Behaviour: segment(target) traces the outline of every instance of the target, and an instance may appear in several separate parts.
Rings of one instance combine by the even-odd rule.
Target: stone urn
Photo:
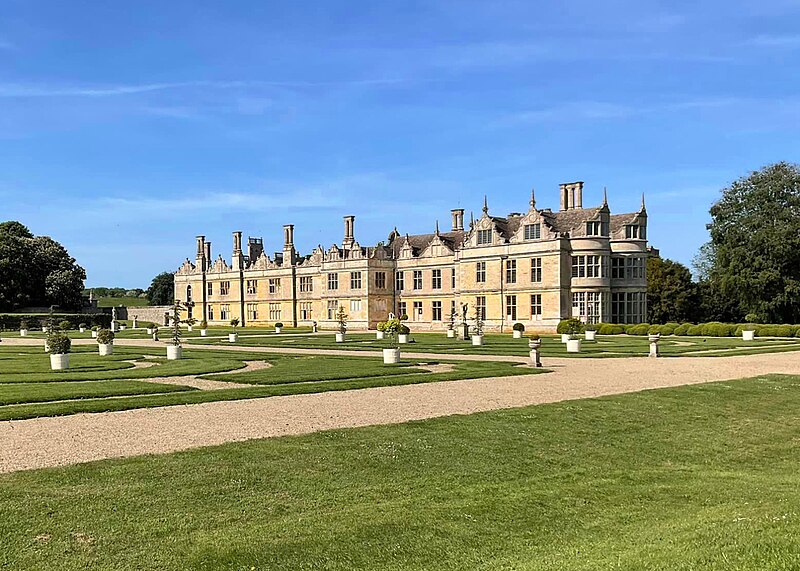
[[[338,344],[339,343],[345,342],[345,333],[343,333],[339,332],[335,334],[335,340]]]
[[[660,339],[660,334],[648,334],[649,348],[649,357],[659,357],[658,343]]]
[[[178,360],[182,358],[182,347],[174,345],[167,345],[167,360]]]
[[[51,370],[64,370],[69,368],[69,359],[70,355],[67,353],[63,354],[51,354],[50,357]]]
[[[483,345],[484,337],[482,334],[476,334],[471,337],[473,347],[474,346],[481,346]]]
[[[564,333],[562,333],[561,336],[561,342],[563,343],[567,343],[571,338],[570,334]]]
[[[230,343],[234,343],[238,341],[238,334],[236,333],[229,333],[228,336],[228,340]]]
[[[377,331],[376,334],[376,338],[377,340],[381,340],[385,339],[385,332],[383,331]]]
[[[575,338],[570,338],[566,343],[566,348],[567,352],[572,353],[580,353],[581,347],[581,339]]]
[[[453,329],[448,329],[447,332],[447,338],[455,338],[456,334],[456,331]]]
[[[98,344],[99,355],[104,356],[112,355],[113,353],[113,344],[109,343],[110,344],[104,344],[100,343],[102,344]]]
[[[542,342],[540,338],[538,339],[529,339],[528,344],[530,349],[539,349],[541,348],[541,344]]]
[[[389,349],[383,349],[383,360],[384,364],[395,364],[399,363],[400,359],[400,348],[391,348]]]
[[[590,341],[594,341],[596,336],[596,331],[594,330],[586,330],[585,333],[585,340]]]
[[[753,341],[755,336],[755,330],[743,330],[742,333],[742,339],[745,341]]]
[[[528,343],[530,351],[530,356],[532,363],[535,367],[542,367],[540,356],[541,340],[539,337],[534,339],[529,339]]]

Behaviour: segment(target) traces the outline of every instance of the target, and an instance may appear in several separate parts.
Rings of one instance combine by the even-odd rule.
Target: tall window
[[[585,256],[572,256],[572,278],[579,277],[585,277]]]
[[[332,273],[327,273],[327,282],[328,290],[338,290],[338,273]]]
[[[614,323],[639,323],[644,322],[646,311],[646,293],[642,292],[615,292],[611,294],[611,318]]]
[[[476,296],[476,313],[481,314],[481,319],[486,320],[486,296]]]
[[[451,288],[454,289],[456,288],[456,269],[452,267],[451,274]]]
[[[586,277],[600,277],[601,257],[596,255],[590,255],[586,257],[587,265],[586,272]]]
[[[531,258],[531,282],[537,283],[542,282],[542,257]]]
[[[442,321],[442,301],[432,301],[432,321]]]
[[[280,292],[280,278],[271,278],[268,280],[269,292],[271,294],[276,294]]]
[[[528,240],[541,239],[541,223],[536,223],[534,224],[526,224],[524,227],[524,239]]]
[[[311,320],[312,318],[313,306],[312,302],[302,302],[299,304],[300,314],[300,320]]]
[[[626,225],[625,228],[626,234],[626,238],[631,239],[646,239],[646,225]]]
[[[207,294],[208,296],[212,296],[213,294],[213,283],[211,282],[207,282]]]
[[[530,296],[531,310],[531,320],[541,319],[542,311],[542,294],[533,294]]]
[[[423,310],[423,306],[421,301],[414,301],[413,304],[413,311],[412,320],[417,321],[422,320]]]
[[[408,316],[407,309],[407,303],[405,302],[399,302],[398,307],[398,317]]]
[[[269,303],[269,321],[279,321],[281,318],[281,303]]]
[[[492,229],[486,230],[478,230],[477,239],[477,245],[487,245],[492,243]]]
[[[350,310],[351,316],[354,314],[359,313],[361,310],[361,300],[359,299],[353,299],[351,300],[350,301]]]
[[[386,289],[386,272],[376,272],[375,277],[376,288],[381,289]]]
[[[432,289],[442,289],[442,269],[433,269],[432,272],[432,283],[431,285]]]
[[[192,289],[191,285],[188,285],[186,289],[186,300],[187,302],[191,302],[192,300]]]
[[[327,305],[327,320],[334,320],[337,312],[338,306],[338,300],[328,300]]]
[[[398,291],[402,291],[404,288],[404,272],[402,271],[398,271],[395,275],[395,290]]]
[[[645,277],[645,259],[642,257],[627,257],[625,260],[626,272],[625,277],[628,279],[641,279]]]
[[[512,284],[516,283],[517,277],[517,260],[506,260],[506,281],[508,284]]]
[[[214,319],[214,307],[209,305],[207,309],[207,315],[208,321],[213,321]]]
[[[247,315],[248,320],[254,321],[258,320],[258,304],[252,303],[248,303],[246,307]]]
[[[612,279],[625,279],[625,258],[621,257],[611,257],[611,275]]]
[[[249,294],[256,294],[257,290],[257,280],[247,280],[246,283],[246,293]]]
[[[581,278],[586,277],[590,278],[605,277],[607,272],[606,265],[602,256],[594,255],[581,256],[572,256],[572,277],[576,277]]]
[[[517,306],[516,295],[507,295],[506,298],[506,315],[508,319],[513,321],[517,319]]]
[[[587,236],[608,236],[609,234],[608,223],[599,221],[591,221],[586,223],[586,232]]]
[[[230,281],[223,281],[221,282],[220,283],[220,295],[227,295],[229,294],[230,286]]]
[[[299,278],[299,291],[307,293],[313,291],[313,276],[303,276]]]
[[[476,282],[481,283],[486,283],[486,261],[482,262],[476,262]]]
[[[413,290],[420,290],[423,288],[423,284],[422,271],[420,270],[413,270]]]
[[[362,285],[362,275],[360,271],[350,272],[350,289],[361,289]]]
[[[220,306],[220,319],[224,321],[228,321],[231,319],[230,314],[230,305],[228,304],[223,304],[221,305]]]
[[[600,321],[601,317],[602,294],[598,292],[573,292],[572,297],[573,317],[577,317],[586,322],[591,323],[596,323]]]

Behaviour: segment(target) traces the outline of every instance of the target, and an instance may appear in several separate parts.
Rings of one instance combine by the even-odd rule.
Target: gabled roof
[[[418,257],[428,246],[433,240],[436,234],[432,233],[431,234],[411,235],[395,237],[390,243],[389,246],[391,253],[394,258],[398,258],[407,238],[413,250],[413,255]],[[461,231],[452,231],[450,232],[439,233],[440,238],[444,244],[454,251],[460,248],[463,242],[465,232]]]

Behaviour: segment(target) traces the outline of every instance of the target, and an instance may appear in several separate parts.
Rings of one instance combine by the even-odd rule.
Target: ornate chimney
[[[207,258],[205,257],[206,253],[205,240],[205,236],[199,235],[197,238],[196,266],[196,267],[202,271],[206,269]]]
[[[205,255],[206,269],[210,268],[212,264],[212,259],[211,255],[212,249],[211,250],[212,244],[210,241],[204,242],[205,250]]]
[[[234,231],[233,234],[232,269],[236,270],[240,270],[244,269],[244,258],[242,250],[242,231]]]
[[[355,216],[349,215],[344,217],[344,238],[342,244],[343,248],[349,248],[355,242],[354,235],[354,226]]]
[[[284,239],[283,258],[284,262],[294,266],[296,260],[296,251],[294,247],[294,225],[288,224],[283,226],[284,234]]]
[[[464,209],[451,209],[452,219],[452,231],[464,231]]]

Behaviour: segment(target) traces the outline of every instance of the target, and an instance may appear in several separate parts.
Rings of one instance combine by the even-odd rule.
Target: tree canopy
[[[11,310],[27,306],[42,306],[57,305],[65,309],[79,309],[82,304],[83,283],[86,277],[85,271],[59,242],[45,236],[35,236],[21,223],[14,221],[0,223],[0,310]]]
[[[169,272],[162,272],[153,278],[150,286],[146,292],[150,305],[171,305],[174,301],[174,275]]]
[[[692,281],[691,271],[685,266],[669,259],[653,256],[647,259],[647,267],[648,289],[647,293],[648,305],[648,323],[659,323],[693,321],[698,318],[698,285]]]
[[[708,226],[711,239],[706,258],[709,284],[724,298],[735,304],[739,314],[756,314],[761,322],[784,323],[800,323],[800,166],[782,162],[766,167],[734,182],[722,192],[722,196],[711,208],[712,221]]]

